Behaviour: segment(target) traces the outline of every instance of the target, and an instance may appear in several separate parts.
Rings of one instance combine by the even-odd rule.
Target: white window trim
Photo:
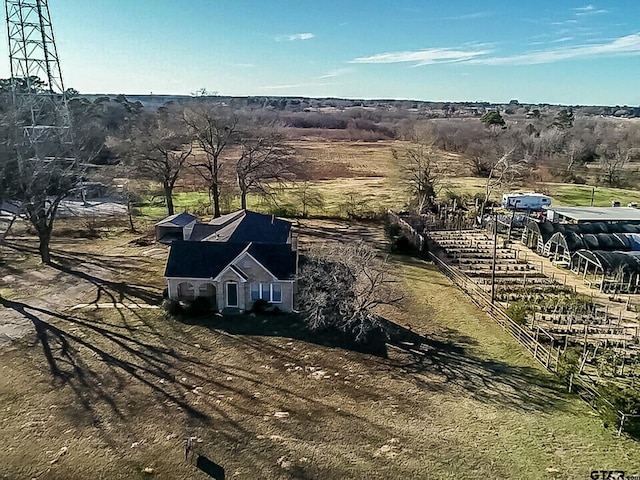
[[[271,303],[278,304],[282,303],[283,291],[281,283],[275,284],[280,286],[280,300],[278,301],[273,300],[273,288],[274,284],[272,283],[253,282],[251,285],[252,290],[254,285],[258,285],[259,299],[263,299]],[[268,295],[268,299],[264,297],[267,292],[263,290],[263,286],[267,286],[265,285],[269,285]],[[258,301],[252,298],[252,302]]]

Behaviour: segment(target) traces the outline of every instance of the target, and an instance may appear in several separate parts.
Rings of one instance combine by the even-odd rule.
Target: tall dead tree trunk
[[[163,190],[166,204],[167,208],[167,212],[169,216],[174,215],[173,191],[173,186],[165,182],[163,186]]]
[[[195,164],[203,179],[207,181],[213,202],[214,212],[214,217],[219,217],[221,213],[220,206],[220,175],[223,162],[221,156],[224,150],[235,141],[238,122],[237,117],[227,109],[213,106],[191,108],[185,111],[183,117],[185,122],[189,127],[193,136],[200,147],[206,153],[203,161]]]

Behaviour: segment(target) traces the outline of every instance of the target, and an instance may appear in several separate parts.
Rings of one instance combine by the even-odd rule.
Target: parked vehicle
[[[521,210],[539,211],[546,207],[551,206],[551,198],[545,195],[539,193],[535,193],[513,193],[503,194],[502,202],[502,206],[510,210]]]

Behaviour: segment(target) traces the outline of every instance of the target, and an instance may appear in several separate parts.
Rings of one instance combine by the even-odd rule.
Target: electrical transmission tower
[[[22,142],[31,146],[31,155],[40,158],[59,158],[62,152],[70,143],[70,115],[66,103],[65,92],[55,40],[47,0],[5,0],[10,66],[14,107],[19,114],[16,120],[16,126],[22,129]],[[68,152],[64,152],[63,156],[68,156]]]
[[[43,263],[51,263],[49,245],[58,208],[63,200],[77,190],[84,173],[80,164],[76,159],[71,124],[47,0],[5,0],[13,107],[7,115],[14,126],[14,154],[0,159],[3,180],[2,185],[4,198],[18,207],[23,215],[33,226],[39,238],[39,250]]]

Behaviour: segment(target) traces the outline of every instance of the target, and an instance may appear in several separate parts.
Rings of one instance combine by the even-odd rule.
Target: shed
[[[197,217],[186,212],[185,212],[169,216],[155,224],[155,229],[156,241],[166,244],[170,244],[174,241],[188,239],[194,226],[197,221]]]

